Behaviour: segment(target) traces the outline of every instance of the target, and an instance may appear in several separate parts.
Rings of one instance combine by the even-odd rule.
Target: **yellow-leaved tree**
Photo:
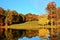
[[[49,20],[48,21],[48,16],[44,14],[41,15],[37,18],[39,19],[38,23],[42,25],[48,24]]]
[[[41,25],[45,26],[43,25],[48,24],[49,21],[47,15],[43,14],[38,17],[39,19],[39,21],[38,21],[40,25]],[[43,37],[49,34],[49,30],[48,29],[44,29],[44,26],[43,28],[39,30],[39,36],[42,37]]]

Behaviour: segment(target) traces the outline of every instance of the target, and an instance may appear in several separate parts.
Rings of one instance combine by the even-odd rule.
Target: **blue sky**
[[[46,13],[46,9],[45,9],[48,3],[53,1],[56,2],[57,7],[60,7],[60,1],[58,0],[0,0],[0,7],[4,8],[5,10],[10,9],[11,10],[15,10],[20,13],[27,14],[28,13],[37,14],[41,14]]]

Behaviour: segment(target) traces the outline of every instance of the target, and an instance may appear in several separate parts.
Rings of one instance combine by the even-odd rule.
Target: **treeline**
[[[30,21],[37,21],[38,19],[37,20],[38,15],[33,14],[29,13],[25,15],[17,12],[16,10],[11,10],[7,9],[9,10],[4,10],[4,9],[0,7],[0,26],[2,26],[6,24],[11,25],[11,24],[15,24],[22,23]]]
[[[29,22],[29,21],[38,21],[38,15],[35,14],[28,13],[24,15],[24,14],[18,13],[16,10],[4,10],[3,8],[0,7],[0,27],[5,25],[5,24],[12,25],[12,24],[21,24],[21,23]],[[11,32],[8,30],[8,33],[9,35],[8,35],[10,39],[15,39],[16,38],[22,37],[25,36],[30,38],[37,35],[37,31],[32,31],[32,30],[31,31],[29,30],[28,32],[27,30],[14,30],[14,29],[12,29],[12,32]],[[3,39],[6,38],[6,35],[5,35],[5,29],[2,29],[0,28],[0,39]],[[11,33],[11,34],[10,34]]]

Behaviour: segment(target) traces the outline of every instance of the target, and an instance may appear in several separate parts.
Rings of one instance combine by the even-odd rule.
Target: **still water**
[[[41,40],[39,36],[34,36],[36,37],[29,38],[25,37],[17,39],[19,40]]]
[[[20,38],[17,40],[49,40],[49,38],[47,37],[42,38],[38,36],[34,36],[36,37],[28,38],[26,37]]]

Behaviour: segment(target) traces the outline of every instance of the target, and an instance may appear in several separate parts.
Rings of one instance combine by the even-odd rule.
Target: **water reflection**
[[[31,38],[25,37],[17,39],[19,40],[40,40],[42,39],[38,36],[36,36]]]
[[[44,37],[39,37],[38,34],[38,30],[20,30],[10,29],[6,31],[6,30],[3,31],[0,37],[0,40],[47,40],[52,39],[50,40],[56,40],[57,35],[55,33],[54,37],[53,35],[48,35]],[[51,37],[52,37],[53,38],[51,38]]]
[[[42,37],[37,36],[30,38],[26,37],[20,38],[17,39],[20,40],[51,40],[49,39],[50,35],[46,35],[48,36]]]

